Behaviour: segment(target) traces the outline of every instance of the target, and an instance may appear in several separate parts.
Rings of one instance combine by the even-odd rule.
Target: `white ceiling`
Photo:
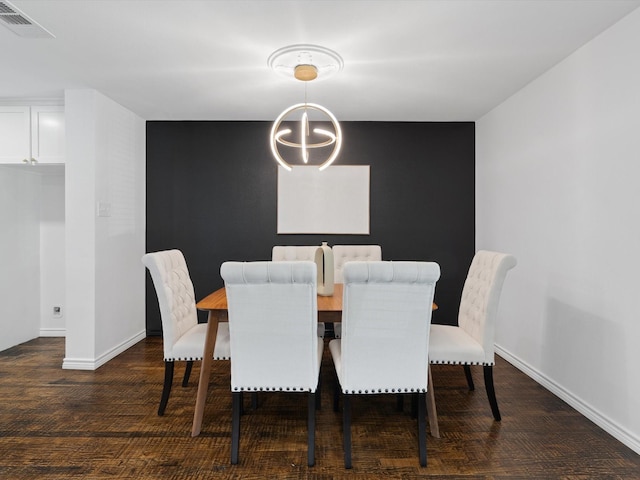
[[[55,39],[22,38],[0,25],[0,100],[63,97],[64,88],[94,88],[148,120],[272,120],[289,105],[304,101],[304,83],[281,77],[267,67],[267,57],[278,48],[297,43],[317,44],[337,51],[344,58],[344,70],[328,79],[308,83],[307,101],[323,104],[342,120],[401,121],[471,121],[476,120],[640,5],[640,0],[414,0],[410,1],[320,0],[11,0],[12,4],[55,35]]]

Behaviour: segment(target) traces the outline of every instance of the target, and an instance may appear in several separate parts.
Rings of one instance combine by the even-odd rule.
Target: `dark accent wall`
[[[227,260],[270,260],[273,245],[319,245],[324,240],[330,244],[381,244],[384,260],[418,260],[437,261],[443,274],[436,288],[436,299],[440,309],[434,313],[434,322],[456,324],[461,291],[468,267],[475,252],[475,126],[473,122],[449,123],[341,122],[344,138],[343,149],[335,163],[345,165],[370,165],[370,235],[278,235],[276,231],[277,209],[277,165],[269,150],[268,138],[271,122],[147,121],[146,248],[148,252],[173,248],[181,249],[185,255],[198,300],[224,284],[219,273],[220,264]],[[160,334],[161,328],[157,299],[151,279],[147,274],[146,322],[148,335]]]

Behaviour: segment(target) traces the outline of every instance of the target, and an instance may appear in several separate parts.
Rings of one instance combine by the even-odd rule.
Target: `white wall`
[[[40,177],[40,327],[39,336],[65,336],[65,323],[64,318],[65,306],[65,204],[64,166],[42,166]],[[62,316],[53,315],[53,306],[58,306],[62,308]]]
[[[144,200],[145,196],[145,128],[143,120],[98,92],[86,89],[65,91],[65,114],[67,139],[66,184],[66,322],[67,330],[66,353],[62,368],[95,369],[141,339],[145,337],[144,302],[144,268],[140,261],[145,249]]]
[[[112,358],[112,352],[124,342],[134,343],[146,337],[145,314],[145,271],[141,259],[145,252],[145,203],[146,129],[144,120],[100,94],[98,101],[97,130],[101,133],[96,139],[97,181],[96,185],[97,201],[108,204],[110,209],[110,217],[97,217],[96,228],[96,344],[97,358]]]
[[[640,10],[635,11],[476,122],[477,154],[477,249],[494,249],[515,254],[519,262],[505,282],[496,337],[500,353],[640,454],[640,385],[637,369],[640,364],[640,311],[636,302],[640,286],[640,103]]]
[[[39,237],[40,219],[40,176],[25,170],[14,169],[9,167],[0,167],[0,244],[0,332],[0,351],[37,337],[40,326],[40,267]]]

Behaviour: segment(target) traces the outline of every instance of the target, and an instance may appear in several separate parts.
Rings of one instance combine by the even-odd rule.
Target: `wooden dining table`
[[[208,311],[208,322],[203,355],[201,366],[191,436],[196,436],[200,434],[209,383],[215,343],[217,336],[218,322],[225,318],[228,310],[226,293],[226,289],[222,287],[205,297],[196,304],[197,310]],[[343,294],[343,284],[334,284],[333,294],[329,296],[317,295],[318,321],[339,321],[342,310]],[[427,408],[431,433],[434,437],[439,437],[439,432],[431,374],[429,365],[428,382],[428,393]],[[435,302],[432,309],[437,309]]]

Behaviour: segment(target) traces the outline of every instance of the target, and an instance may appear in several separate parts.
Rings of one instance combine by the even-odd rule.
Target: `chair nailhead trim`
[[[490,362],[475,362],[453,361],[446,361],[434,360],[430,360],[431,365],[432,364],[439,364],[460,365],[468,365],[472,366],[476,365],[489,366],[494,366],[495,364],[494,362],[488,363]]]
[[[379,389],[367,390],[343,390],[343,394],[367,394],[372,393],[370,394],[381,393],[389,393],[389,389],[387,388],[384,389],[380,388]],[[402,393],[403,391],[406,393],[412,392],[413,393],[426,393],[428,389],[424,388],[406,388],[402,389],[391,389],[391,392],[395,392]]]
[[[168,362],[179,361],[201,361],[203,357],[181,357],[177,358],[164,358],[164,361],[170,361]],[[213,356],[214,360],[230,360],[230,356]]]
[[[256,391],[269,391],[276,392],[280,391],[280,392],[284,391],[291,392],[305,392],[303,391],[312,392],[316,391],[310,388],[302,387],[233,387],[233,391],[249,391],[247,392]]]

